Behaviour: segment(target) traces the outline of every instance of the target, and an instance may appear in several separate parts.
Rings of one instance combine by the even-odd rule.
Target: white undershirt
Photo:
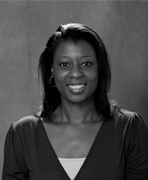
[[[70,178],[71,180],[75,180],[74,179],[76,176],[81,167],[84,162],[86,158],[58,158],[63,167]]]

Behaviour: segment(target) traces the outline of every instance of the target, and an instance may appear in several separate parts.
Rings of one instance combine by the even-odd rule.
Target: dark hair
[[[108,94],[110,87],[111,77],[111,73],[108,53],[103,42],[97,33],[91,28],[86,25],[77,23],[71,23],[64,25],[60,25],[56,31],[49,39],[46,45],[45,49],[42,53],[39,60],[39,65],[38,69],[41,74],[43,84],[44,92],[43,97],[43,101],[41,106],[41,110],[40,117],[50,119],[52,114],[57,107],[58,107],[61,102],[60,92],[56,89],[58,88],[53,88],[51,87],[49,82],[50,78],[52,75],[51,70],[53,62],[54,54],[57,48],[61,43],[65,41],[69,41],[76,42],[80,40],[83,40],[89,43],[94,48],[96,55],[98,63],[98,85],[94,93],[94,97],[96,109],[100,117],[105,120],[110,118],[113,117],[113,106],[110,101],[108,95]]]

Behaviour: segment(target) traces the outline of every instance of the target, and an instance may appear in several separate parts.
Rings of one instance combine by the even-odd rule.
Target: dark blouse
[[[84,162],[75,179],[76,180],[148,180],[148,129],[144,121],[139,114],[130,111],[122,110],[117,112],[115,119],[113,120],[104,121]],[[64,180],[70,180],[64,169],[60,163],[58,159],[48,138],[41,120],[33,116],[29,116],[22,119],[12,124],[7,134],[5,142],[4,155],[4,162],[2,180]]]

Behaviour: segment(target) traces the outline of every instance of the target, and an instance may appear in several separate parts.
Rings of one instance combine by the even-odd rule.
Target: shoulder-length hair
[[[94,99],[97,112],[100,117],[104,120],[106,120],[112,117],[113,117],[113,106],[110,101],[108,95],[110,87],[111,79],[111,73],[109,57],[108,53],[105,46],[103,42],[97,33],[92,28],[87,26],[87,25],[76,23],[71,23],[64,25],[60,25],[58,28],[49,39],[44,50],[41,55],[39,59],[39,64],[38,69],[39,73],[41,76],[44,90],[40,113],[40,117],[48,119],[48,120],[51,119],[52,114],[59,105],[60,105],[61,101],[61,97],[59,92],[56,88],[52,88],[49,82],[50,82],[50,77],[52,76],[51,69],[53,64],[54,54],[59,45],[63,42],[66,41],[79,42],[77,41],[83,40],[90,44],[93,48],[95,51],[97,59],[98,65],[98,84],[96,89],[94,93]]]

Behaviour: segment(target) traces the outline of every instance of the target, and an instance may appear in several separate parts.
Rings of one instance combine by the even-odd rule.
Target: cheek
[[[98,81],[98,73],[97,69],[93,69],[90,71],[86,72],[86,75],[90,81]]]
[[[64,72],[59,70],[55,70],[56,74],[55,72],[54,75],[55,81],[57,85],[60,83],[66,82],[64,80],[66,79],[68,72],[64,71]]]

